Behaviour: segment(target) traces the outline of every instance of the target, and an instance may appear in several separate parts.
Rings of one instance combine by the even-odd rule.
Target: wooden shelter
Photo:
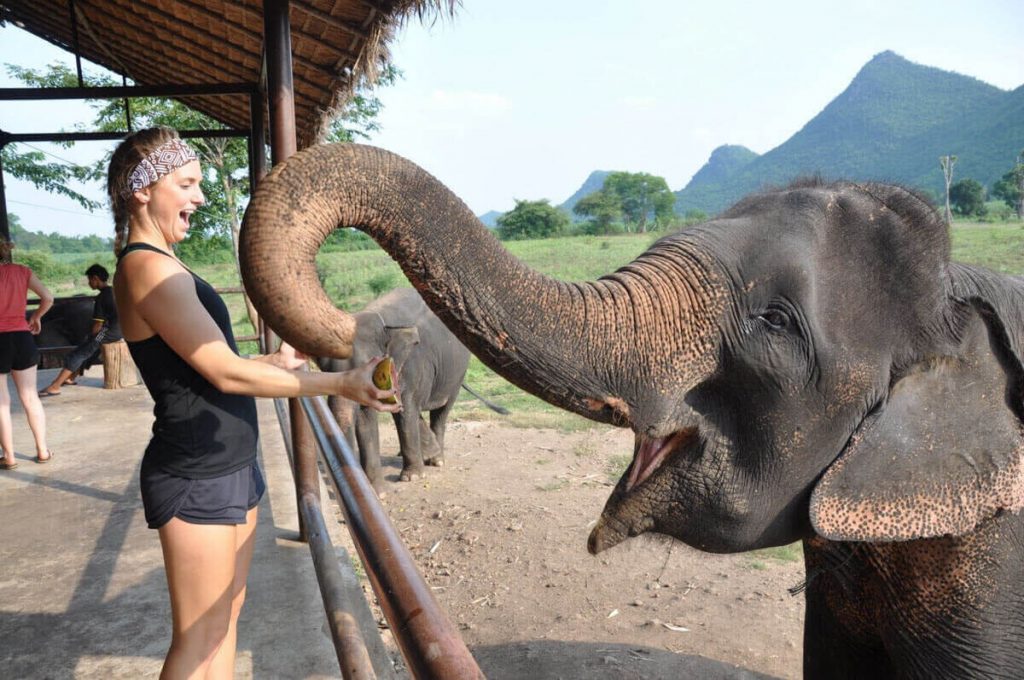
[[[265,80],[264,39],[264,0],[0,0],[0,21],[16,25],[80,57],[100,65],[140,86],[181,84],[215,86],[246,84],[257,85]],[[339,106],[361,82],[372,81],[379,68],[389,60],[387,45],[402,21],[413,14],[425,19],[453,9],[454,3],[447,0],[291,0],[289,7],[292,73],[297,142],[300,148],[318,142]],[[233,94],[221,96],[179,96],[182,102],[231,128],[247,129],[251,110],[245,96]]]
[[[268,131],[274,163],[321,139],[340,108],[359,86],[372,84],[378,72],[389,61],[388,43],[403,22],[414,15],[424,21],[453,13],[460,0],[80,0],[0,0],[0,23],[11,23],[75,55],[79,78],[78,88],[0,88],[0,100],[24,100],[125,97],[127,113],[132,96],[162,96],[175,98],[224,125],[221,131],[182,131],[184,136],[248,136],[252,140],[250,166],[254,181],[265,172],[264,149]],[[125,133],[60,133],[52,131],[13,134],[4,130],[0,119],[0,148],[14,142],[116,139],[129,132],[131,117],[126,113]],[[86,59],[122,76],[125,87],[84,88],[80,60]],[[0,166],[0,238],[9,236],[2,170]]]

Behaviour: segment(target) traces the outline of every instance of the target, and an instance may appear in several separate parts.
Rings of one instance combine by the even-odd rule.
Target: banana
[[[397,373],[396,373],[393,360],[389,357],[385,356],[377,365],[374,369],[372,379],[375,386],[383,390],[391,390],[397,381]],[[380,400],[384,403],[393,404],[397,403],[395,396],[391,396]]]

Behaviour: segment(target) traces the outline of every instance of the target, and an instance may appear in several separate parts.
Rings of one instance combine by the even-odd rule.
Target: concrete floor
[[[34,463],[34,445],[18,398],[12,397],[17,470],[0,472],[0,678],[8,679],[157,677],[170,636],[170,612],[158,536],[145,525],[138,487],[138,469],[152,423],[152,402],[143,386],[117,390],[103,390],[101,369],[95,366],[77,386],[65,387],[61,396],[43,399],[54,462],[43,466]],[[236,678],[340,678],[335,654],[326,631],[325,617],[307,545],[296,542],[297,520],[291,476],[272,404],[260,399],[261,457],[269,489],[262,502],[247,603],[240,621]],[[57,371],[40,371],[39,386],[47,385]]]

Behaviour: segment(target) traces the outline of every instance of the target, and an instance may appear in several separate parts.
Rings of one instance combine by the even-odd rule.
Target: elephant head
[[[367,232],[391,254],[431,308],[479,358],[514,384],[558,406],[588,418],[631,428],[635,435],[634,461],[614,490],[588,543],[595,554],[641,532],[661,532],[708,551],[732,552],[791,542],[815,533],[900,538],[947,533],[942,511],[968,484],[977,494],[998,486],[1004,493],[964,522],[1023,504],[1010,481],[1020,464],[1019,446],[1001,456],[980,451],[1019,436],[1010,397],[1019,387],[1019,369],[992,308],[955,296],[951,281],[947,227],[926,202],[902,188],[873,184],[807,182],[749,197],[711,221],[661,239],[631,263],[592,282],[565,283],[542,276],[512,257],[459,200],[426,172],[397,156],[372,147],[341,145],[310,148],[279,166],[266,178],[247,209],[240,250],[246,286],[259,310],[281,336],[309,354],[346,356],[354,328],[351,318],[334,309],[318,282],[313,258],[331,229],[352,226]],[[953,398],[956,382],[1001,377],[1002,385],[972,405],[975,418],[991,421],[988,409],[1000,412],[1000,439],[988,437],[967,464],[937,430],[917,433],[912,455],[906,455],[904,422],[943,408],[937,393]],[[891,531],[881,516],[917,504],[921,515],[913,530]],[[898,459],[899,479],[872,486],[888,469],[878,455]],[[928,471],[951,469],[953,482]]]

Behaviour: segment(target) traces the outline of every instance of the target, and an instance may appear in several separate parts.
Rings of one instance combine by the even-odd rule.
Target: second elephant
[[[424,465],[443,465],[446,421],[457,397],[468,366],[469,352],[428,308],[414,289],[397,289],[379,297],[355,316],[356,328],[352,356],[347,359],[322,358],[317,361],[322,371],[343,371],[363,364],[376,356],[390,355],[393,359],[399,374],[398,385],[403,411],[394,415],[403,463],[401,479],[408,482],[424,474]],[[358,448],[362,467],[376,490],[380,491],[383,480],[379,451],[379,432],[376,412],[339,397],[331,397],[329,401],[331,409],[352,446]],[[421,415],[424,411],[429,412],[429,427]]]

